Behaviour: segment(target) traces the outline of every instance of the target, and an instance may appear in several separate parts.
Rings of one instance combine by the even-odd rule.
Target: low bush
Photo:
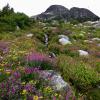
[[[48,70],[53,69],[53,63],[52,65],[53,61],[53,60],[48,57],[48,56],[41,53],[37,53],[36,52],[32,53],[26,56],[24,62],[25,60],[24,64],[25,62],[25,66],[34,67],[38,66],[40,69],[44,70]]]
[[[62,75],[66,81],[70,81],[73,85],[78,91],[85,92],[89,89],[92,88],[97,85],[100,80],[99,75],[88,65],[82,62],[78,62],[74,60],[70,57],[61,56],[61,54],[58,58],[58,60],[57,64],[59,68],[61,73],[62,73]]]

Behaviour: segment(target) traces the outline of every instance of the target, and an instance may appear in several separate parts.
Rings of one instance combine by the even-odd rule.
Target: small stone
[[[80,56],[88,56],[90,54],[86,51],[82,50],[78,50]]]
[[[26,35],[28,37],[32,37],[34,35],[31,33]]]
[[[100,47],[100,44],[98,44],[96,45]]]
[[[91,40],[96,41],[100,41],[100,38],[94,38]]]
[[[50,58],[55,58],[57,56],[52,52],[50,52],[49,55]]]
[[[93,41],[88,40],[84,40],[85,43],[93,43]]]

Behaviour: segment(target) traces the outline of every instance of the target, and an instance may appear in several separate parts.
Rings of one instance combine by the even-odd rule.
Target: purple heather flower
[[[38,73],[40,71],[39,68],[33,68],[35,67],[31,68],[27,67],[26,69],[25,67],[25,73],[27,74]]]
[[[4,54],[8,52],[9,51],[8,47],[8,43],[4,42],[0,42],[0,51],[1,49]]]
[[[12,94],[15,94],[15,88],[13,86],[11,92],[12,90]]]
[[[14,72],[13,76],[14,74],[15,78],[19,79],[17,78],[20,78],[21,74],[18,72]]]
[[[38,53],[31,53],[33,54],[29,54],[26,58],[27,61],[40,61],[38,62],[46,61],[50,60],[46,55]]]
[[[1,88],[4,88],[4,83],[1,83]]]
[[[66,100],[70,100],[68,99],[70,98],[72,94],[71,90],[69,90],[66,96]]]
[[[56,97],[54,95],[53,100],[56,100]]]
[[[32,91],[36,89],[34,88],[32,88],[34,87],[30,84],[26,84],[24,88],[26,89],[24,90],[27,90],[29,92],[34,92]]]

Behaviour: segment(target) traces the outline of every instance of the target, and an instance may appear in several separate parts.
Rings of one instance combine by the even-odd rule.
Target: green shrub
[[[87,95],[86,99],[89,100],[100,100],[100,89],[98,88],[94,88],[96,89],[93,89],[87,93]]]
[[[96,71],[99,73],[100,73],[100,62],[97,62],[95,66]]]
[[[1,73],[0,71],[0,82],[4,81],[4,80],[8,79],[9,75],[5,74],[7,73]]]
[[[61,49],[62,49],[61,45],[54,43],[56,44],[51,44],[48,46],[49,50],[50,51],[55,53],[56,54],[60,54],[61,53]]]
[[[23,29],[28,26],[30,26],[30,25],[32,21],[33,20],[29,19],[29,17],[23,13],[15,13],[12,7],[11,9],[8,4],[7,6],[5,6],[2,10],[0,14],[0,32],[3,31],[15,31],[17,26],[21,29]]]
[[[75,88],[80,91],[82,92],[86,91],[94,86],[98,85],[97,84],[100,80],[100,79],[96,72],[88,65],[82,62],[78,62],[72,59],[71,57],[59,56],[58,58],[58,62],[57,64],[59,67],[61,73],[65,80],[70,81],[71,81]]]

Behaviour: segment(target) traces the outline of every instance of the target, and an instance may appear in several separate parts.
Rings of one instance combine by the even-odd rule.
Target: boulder
[[[60,35],[58,36],[59,38],[59,43],[63,45],[70,44],[72,43],[70,42],[68,37],[64,35]]]
[[[82,50],[78,50],[80,56],[88,56],[90,54],[86,51]]]
[[[94,38],[91,40],[96,41],[100,41],[100,38]]]
[[[29,37],[32,37],[33,35],[34,34],[30,33],[25,36]]]
[[[44,79],[49,81],[49,83],[48,83],[54,90],[55,91],[64,91],[62,90],[67,91],[69,91],[70,87],[70,85],[62,79],[61,75],[56,72],[52,70],[45,70],[40,73],[40,77]]]
[[[69,40],[69,37],[65,35],[61,35],[57,36],[61,39],[61,38],[65,38],[65,39]]]
[[[85,43],[93,43],[93,41],[89,40],[84,40]]]
[[[62,39],[59,39],[59,43],[63,45],[70,44],[72,43],[68,40],[64,38],[60,38]]]

